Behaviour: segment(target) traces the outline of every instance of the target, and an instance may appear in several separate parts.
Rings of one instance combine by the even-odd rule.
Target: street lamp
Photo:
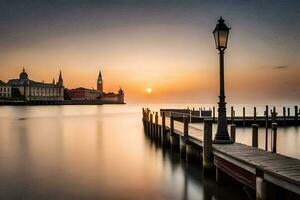
[[[229,34],[229,29],[224,22],[224,21],[221,16],[213,32],[214,37],[215,41],[216,47],[219,51],[220,57],[220,93],[218,105],[219,105],[218,110],[218,125],[217,132],[214,138],[214,143],[225,144],[233,143],[229,136],[227,128],[226,106],[225,98],[224,81],[224,52],[227,47],[228,36]]]

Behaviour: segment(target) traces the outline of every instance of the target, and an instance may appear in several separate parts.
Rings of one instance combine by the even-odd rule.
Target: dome
[[[24,67],[23,70],[21,74],[19,76],[20,79],[28,79],[28,74],[26,73]]]

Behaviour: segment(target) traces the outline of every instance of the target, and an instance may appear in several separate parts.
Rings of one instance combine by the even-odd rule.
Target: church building
[[[29,77],[25,70],[25,68],[23,68],[23,70],[20,74],[18,79],[12,79],[7,82],[7,85],[10,85],[12,89],[12,97],[14,98],[18,98],[23,99],[27,101],[41,101],[45,100],[50,101],[64,100],[64,85],[62,75],[60,70],[58,81],[57,80],[56,84],[54,79],[52,83],[38,82],[29,79]]]

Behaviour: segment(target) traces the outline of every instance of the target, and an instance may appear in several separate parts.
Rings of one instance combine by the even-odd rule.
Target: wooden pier
[[[161,116],[156,112],[152,112],[148,109],[143,109],[143,122],[145,134],[152,140],[157,141],[164,148],[170,148],[174,152],[178,151],[181,156],[185,158],[186,162],[192,162],[196,160],[201,160],[203,175],[215,175],[217,184],[230,184],[238,182],[256,191],[256,199],[300,199],[300,160],[281,155],[276,153],[277,123],[272,123],[272,132],[273,136],[271,152],[263,150],[257,148],[258,140],[258,124],[252,124],[252,146],[248,146],[240,143],[226,144],[213,144],[212,135],[212,124],[215,120],[210,117],[203,117],[204,127],[201,129],[191,126],[192,118],[189,113],[180,116],[175,113],[169,115],[167,110],[161,110]],[[230,132],[231,138],[235,141],[235,125],[231,125]],[[182,111],[178,113],[186,113],[186,111]]]
[[[275,107],[273,107],[270,111],[267,105],[263,116],[257,115],[257,111],[256,107],[253,107],[253,113],[251,116],[247,116],[245,107],[243,107],[243,111],[242,116],[236,116],[236,112],[232,106],[227,118],[228,124],[234,124],[238,127],[250,127],[254,124],[258,124],[260,126],[266,126],[266,123],[270,128],[272,123],[276,122],[278,126],[291,126],[300,124],[300,111],[298,106],[294,106],[293,111],[293,116],[291,113],[291,109],[283,106],[282,114],[280,117]],[[215,111],[216,110],[213,106],[212,110],[211,107],[207,110],[200,108],[197,111],[195,108],[191,109],[187,108],[188,109],[160,109],[160,116],[164,112],[167,117],[171,115],[175,117],[177,120],[182,121],[184,116],[188,117],[190,123],[195,123],[204,122],[204,119],[212,119],[213,123],[217,123],[217,119]]]

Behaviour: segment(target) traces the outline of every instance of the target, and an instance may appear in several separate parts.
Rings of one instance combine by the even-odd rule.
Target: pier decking
[[[216,174],[216,179],[217,183],[221,184],[228,179],[228,176],[233,178],[239,182],[255,190],[257,199],[271,199],[275,198],[286,199],[300,199],[300,160],[263,150],[250,146],[238,143],[228,144],[213,144],[212,137],[212,119],[203,119],[204,123],[204,129],[197,128],[188,124],[188,116],[184,116],[181,121],[175,120],[176,117],[166,117],[166,113],[162,111],[162,116],[158,116],[158,113],[151,113],[150,110],[143,110],[143,122],[146,133],[153,139],[159,141],[163,145],[169,144],[170,148],[178,148],[182,154],[183,150],[187,159],[192,154],[203,161],[203,171],[210,171],[215,168]]]

